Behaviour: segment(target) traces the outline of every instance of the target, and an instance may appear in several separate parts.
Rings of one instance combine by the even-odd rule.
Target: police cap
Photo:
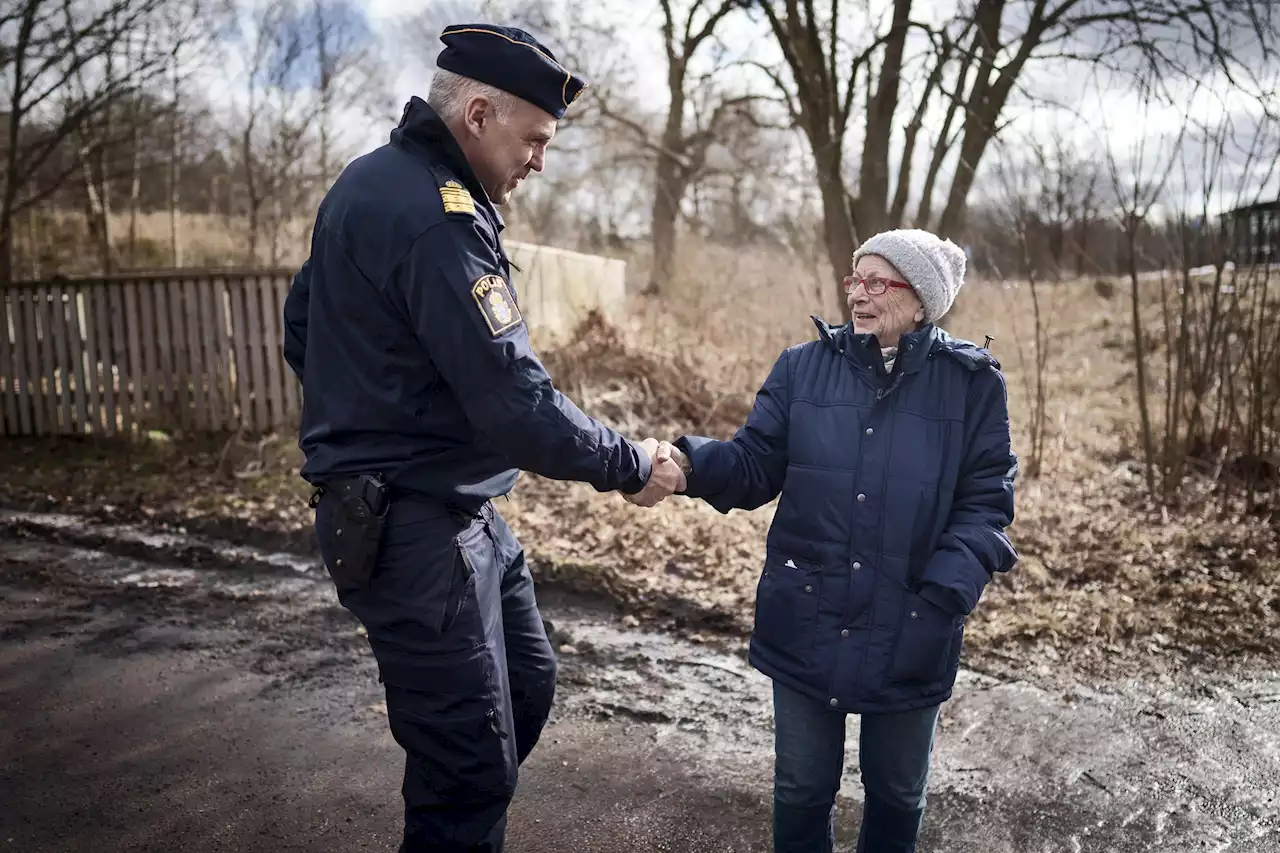
[[[557,61],[553,53],[526,32],[518,28],[480,24],[462,24],[446,27],[439,37],[446,46],[437,59],[438,67],[487,84],[520,97],[560,119],[586,86],[584,81],[567,70]]]

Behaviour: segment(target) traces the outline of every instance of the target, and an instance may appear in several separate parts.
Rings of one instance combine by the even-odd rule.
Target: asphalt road
[[[386,730],[379,687],[363,641],[324,583],[304,563],[190,542],[140,540],[134,533],[67,534],[58,521],[0,520],[0,851],[394,851],[399,840],[401,753]],[[921,853],[945,851],[1280,851],[1280,675],[1211,684],[1070,686],[999,682],[968,672],[944,714]],[[767,682],[745,666],[738,649],[695,644],[628,626],[616,616],[547,592],[542,599],[563,650],[561,688],[551,728],[525,769],[510,821],[509,853],[769,851],[770,738]],[[860,808],[853,736],[839,818],[839,851],[852,850]]]

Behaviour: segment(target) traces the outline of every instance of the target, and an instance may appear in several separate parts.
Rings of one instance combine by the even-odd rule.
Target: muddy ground
[[[0,522],[0,851],[164,851],[394,850],[398,841],[400,752],[386,731],[377,676],[357,624],[339,608],[315,559],[268,553],[206,539],[95,525],[60,516],[5,513]],[[1078,685],[1065,670],[1008,681],[965,670],[953,700],[945,706],[921,851],[1278,851],[1280,843],[1280,672],[1186,673],[1160,681]],[[771,724],[767,681],[745,663],[741,640],[697,643],[653,631],[596,603],[543,587],[540,596],[561,652],[561,686],[552,727],[524,771],[508,834],[512,853],[555,851],[768,851]],[[851,850],[860,809],[855,718],[850,721],[849,760],[840,813],[840,850]]]

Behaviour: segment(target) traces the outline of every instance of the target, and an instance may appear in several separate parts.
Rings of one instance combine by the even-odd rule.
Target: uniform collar
[[[417,96],[412,96],[405,106],[400,123],[390,134],[391,143],[415,155],[431,154],[436,163],[442,157],[445,163],[462,182],[475,198],[482,199],[485,208],[495,219],[499,232],[505,225],[503,217],[489,199],[486,191],[477,178],[464,153],[446,124],[433,108]]]
[[[851,321],[839,326],[832,326],[815,317],[811,317],[818,329],[820,337],[830,348],[837,350],[847,358],[865,366],[870,366],[877,362],[884,364],[881,344],[874,335],[853,333]],[[939,330],[932,324],[926,324],[919,329],[902,337],[898,345],[897,361],[901,363],[900,370],[907,373],[919,372],[938,340]]]

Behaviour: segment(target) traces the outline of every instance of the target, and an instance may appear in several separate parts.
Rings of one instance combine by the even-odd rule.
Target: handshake
[[[672,494],[685,491],[686,485],[686,472],[689,468],[688,458],[682,451],[665,441],[660,442],[653,438],[647,438],[640,444],[649,455],[652,465],[650,477],[641,491],[634,494],[624,494],[624,498],[629,502],[638,506],[653,507]]]

